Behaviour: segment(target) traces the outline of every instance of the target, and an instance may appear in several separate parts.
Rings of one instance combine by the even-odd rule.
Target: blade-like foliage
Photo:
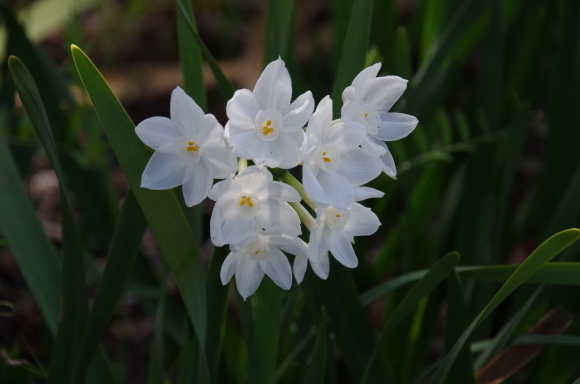
[[[140,188],[141,175],[149,157],[134,132],[134,125],[101,75],[86,55],[78,47],[72,46],[72,54],[80,76],[96,110],[103,127],[108,136],[116,155],[128,178],[129,182],[145,216],[155,235],[180,289],[186,308],[203,351],[207,333],[206,298],[203,269],[198,249],[192,232],[177,200],[171,191],[152,191]],[[207,364],[203,363],[202,367],[207,373]]]

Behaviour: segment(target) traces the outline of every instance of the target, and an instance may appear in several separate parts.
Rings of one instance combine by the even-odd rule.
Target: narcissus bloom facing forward
[[[307,127],[308,149],[304,159],[303,172],[303,184],[307,194],[317,204],[321,206],[332,206],[342,209],[348,209],[354,201],[354,188],[373,180],[381,173],[381,164],[377,157],[360,147],[366,137],[364,130],[360,124],[351,121],[332,124],[332,100],[327,96],[320,102]]]
[[[270,231],[275,231],[291,236],[301,235],[300,220],[295,210],[291,208],[288,202],[299,202],[301,199],[297,191],[289,185],[273,180],[271,173],[252,165],[235,177],[216,183],[209,194],[209,198],[216,201],[210,223],[210,233],[212,242],[217,246],[222,246],[226,244],[236,244],[243,241],[256,231],[263,229]]]
[[[192,206],[198,204],[206,198],[212,186],[213,178],[222,179],[231,177],[236,168],[236,160],[232,153],[227,149],[223,137],[224,129],[211,114],[205,115],[199,107],[181,88],[177,87],[172,93],[171,102],[171,119],[163,117],[153,117],[143,121],[135,128],[137,136],[147,145],[155,150],[148,163],[142,175],[141,187],[157,190],[170,189],[181,185],[187,206]]]
[[[396,168],[393,158],[384,142],[402,139],[412,132],[418,123],[417,118],[413,116],[389,111],[406,89],[408,81],[396,76],[376,77],[381,67],[380,62],[361,71],[353,81],[351,86],[347,87],[342,94],[343,104],[341,115],[342,121],[355,121],[363,126],[367,135],[366,139],[363,144],[364,148],[380,157],[383,167],[383,171],[392,178],[396,178]]]
[[[301,148],[305,140],[303,128],[314,110],[314,101],[310,91],[301,95],[291,104],[292,89],[290,76],[282,60],[278,59],[266,67],[257,82],[253,92],[246,89],[238,90],[227,104],[227,114],[230,122],[226,125],[227,137],[232,146],[236,155],[245,159],[251,159],[254,163],[287,169],[297,166],[301,161]]]
[[[307,246],[300,238],[276,234],[268,234],[262,231],[251,235],[244,242],[231,246],[232,251],[226,258],[221,269],[220,276],[223,285],[227,284],[235,273],[236,285],[241,296],[245,299],[257,289],[264,275],[267,274],[277,285],[286,290],[290,289],[292,282],[292,271],[289,261],[282,251],[304,258],[307,258]]]
[[[376,232],[381,224],[378,218],[370,209],[365,207],[358,203],[353,203],[350,209],[344,210],[337,209],[333,207],[329,207],[317,210],[316,226],[312,230],[309,245],[309,258],[313,263],[318,263],[326,257],[328,257],[328,250],[342,264],[349,268],[355,268],[359,263],[352,246],[354,236],[365,236],[370,235]]]

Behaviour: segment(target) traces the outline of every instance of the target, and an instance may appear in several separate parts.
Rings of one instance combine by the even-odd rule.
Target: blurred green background
[[[127,277],[112,277],[118,285],[97,337],[102,342],[85,377],[92,383],[201,383],[202,362],[207,361],[211,383],[350,383],[367,382],[428,383],[467,326],[476,318],[515,268],[498,266],[522,263],[542,242],[559,231],[580,226],[580,1],[574,0],[269,0],[199,0],[188,2],[129,0],[39,0],[2,2],[0,117],[0,346],[0,383],[41,383],[54,366],[56,316],[61,289],[59,256],[66,227],[54,159],[38,136],[17,92],[13,66],[7,63],[9,55],[18,56],[37,84],[68,186],[71,215],[78,238],[90,309],[101,284],[113,237],[120,225],[135,226],[136,259],[126,256]],[[188,17],[227,78],[237,88],[252,89],[265,64],[281,56],[291,73],[294,96],[311,89],[317,102],[330,93],[339,119],[340,94],[362,68],[382,61],[381,75],[397,75],[409,80],[408,89],[393,109],[417,116],[421,123],[408,138],[389,144],[399,170],[396,182],[383,175],[370,184],[386,193],[384,198],[366,202],[383,222],[375,236],[355,239],[360,266],[352,271],[332,262],[329,281],[319,281],[309,269],[304,283],[284,293],[265,278],[259,291],[246,302],[218,281],[219,267],[228,250],[213,250],[208,235],[211,202],[184,212],[192,229],[206,273],[208,337],[204,350],[187,318],[183,298],[165,264],[160,247],[137,206],[118,221],[121,202],[134,201],[124,173],[98,119],[69,52],[74,43],[91,58],[135,124],[150,116],[168,116],[170,93],[178,84],[223,124],[229,85],[205,62],[188,23]],[[445,383],[573,383],[580,375],[580,322],[574,318],[580,309],[580,242],[555,258],[560,264],[535,276],[505,300],[472,332],[451,368]],[[430,269],[434,283],[423,291],[418,281]],[[435,266],[438,261],[452,265],[438,278]],[[461,255],[456,269],[456,259],[442,257],[453,250]],[[74,375],[61,382],[79,382]],[[120,255],[135,253],[129,246]]]

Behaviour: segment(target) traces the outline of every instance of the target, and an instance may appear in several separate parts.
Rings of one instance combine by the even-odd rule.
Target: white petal
[[[319,182],[316,178],[317,172],[316,176],[310,167],[304,165],[303,170],[303,178],[302,182],[304,187],[307,194],[316,204],[324,206],[328,205],[329,202],[328,197],[325,191]]]
[[[312,114],[314,110],[315,103],[311,92],[307,91],[296,99],[283,114],[283,122],[284,130],[298,129],[304,126]]]
[[[264,275],[264,272],[258,262],[245,259],[247,258],[240,258],[237,263],[236,278],[236,285],[241,296],[245,299],[256,291]]]
[[[233,97],[227,102],[226,112],[229,119],[234,122],[235,125],[241,128],[249,128],[255,126],[255,119],[260,109],[260,108],[252,92],[246,89],[236,90]]]
[[[352,85],[357,91],[361,91],[366,83],[370,81],[375,79],[381,67],[381,63],[379,62],[362,70],[355,78],[352,83]]]
[[[383,192],[376,189],[371,188],[367,187],[355,187],[353,188],[354,196],[354,201],[362,201],[371,198],[380,198],[384,196]]]
[[[222,201],[236,198],[242,191],[238,188],[238,183],[234,182],[234,179],[228,179],[221,181],[214,184],[208,195],[209,198],[215,201],[221,200]]]
[[[308,247],[306,243],[301,239],[297,237],[293,237],[289,236],[282,234],[284,235],[277,235],[271,236],[268,243],[273,246],[285,252],[289,253],[298,257],[308,258]]]
[[[246,220],[242,219],[238,212],[232,207],[227,210],[220,206],[222,221],[220,230],[221,234],[221,237],[226,244],[233,244],[241,242],[253,233],[255,220]]]
[[[283,62],[280,58],[268,64],[260,76],[257,82],[253,92],[259,106],[263,110],[274,108],[281,112],[286,110],[290,104],[291,96],[292,92],[290,75]]]
[[[310,263],[313,270],[316,274],[318,276],[322,279],[325,280],[328,278],[330,265],[329,264],[329,257],[327,251],[321,258],[319,262],[313,262],[311,259]]]
[[[385,143],[371,136],[367,135],[367,137],[360,146],[365,149],[371,153],[376,153],[379,157],[383,156],[386,152],[387,151]]]
[[[301,235],[300,220],[296,212],[291,208],[289,204],[273,200],[268,200],[264,202],[261,201],[261,207],[256,216],[256,222],[264,229],[280,228],[281,233],[291,236],[296,236]]]
[[[214,115],[208,113],[199,123],[194,126],[193,135],[202,145],[216,145],[220,142],[223,142],[225,147],[224,136],[224,129],[222,125],[218,122]]]
[[[258,172],[263,174],[266,176],[266,180],[269,181],[273,181],[273,176],[269,170],[268,169],[268,168],[255,165],[250,165],[252,166],[249,166],[240,173],[239,172],[238,177],[245,176],[254,173]]]
[[[384,142],[379,140],[372,137],[369,137],[372,142],[382,147],[385,152],[380,158],[382,165],[383,170],[387,175],[393,179],[396,179],[396,173],[397,175],[396,166],[394,160],[387,146]]]
[[[321,171],[318,174],[317,179],[328,197],[328,204],[338,209],[349,209],[354,200],[353,188],[350,182],[343,176],[337,173]]]
[[[222,285],[226,285],[230,281],[232,277],[236,272],[237,266],[238,254],[230,253],[226,258],[223,263],[220,272],[220,276]]]
[[[314,135],[319,138],[323,129],[330,126],[332,122],[332,101],[328,95],[319,102],[319,103],[315,111],[309,119],[308,126],[306,131],[307,135]]]
[[[366,104],[370,104],[375,105],[375,109],[380,113],[389,111],[390,109],[405,91],[407,86],[407,80],[401,78],[397,76],[385,76],[373,80],[369,87],[367,89],[361,101],[361,105]]]
[[[272,142],[276,144],[282,160],[279,166],[280,168],[287,169],[293,168],[301,162],[301,155],[302,157],[301,149],[304,139],[304,133],[301,129],[291,132],[285,132],[281,131],[276,141]]]
[[[317,226],[311,231],[308,247],[308,256],[311,262],[319,262],[327,254],[328,250],[328,246],[324,237],[325,228],[324,224],[320,223],[320,220],[317,220]],[[319,214],[319,212],[316,213]]]
[[[286,256],[282,252],[275,248],[271,248],[272,256],[260,262],[260,265],[263,270],[277,285],[286,290],[290,289],[292,282],[292,269]]]
[[[358,264],[358,260],[355,254],[351,243],[348,237],[344,232],[337,232],[329,230],[325,230],[325,238],[328,244],[330,251],[335,258],[342,264],[348,268],[355,268]]]
[[[302,281],[304,277],[307,267],[308,262],[308,258],[306,257],[296,257],[294,260],[293,267],[294,277],[299,285]]]
[[[182,184],[186,169],[187,164],[182,161],[178,156],[173,153],[168,153],[156,151],[151,157],[143,173],[141,183],[141,187],[156,190],[170,189]]]
[[[215,204],[212,213],[210,220],[210,237],[212,242],[214,246],[222,247],[226,244],[223,240],[221,229],[222,223],[221,211],[220,210],[218,204]]]
[[[339,167],[336,172],[345,177],[351,184],[358,185],[365,184],[379,176],[382,170],[381,163],[378,157],[361,148],[357,148],[341,156],[341,162]]]
[[[230,151],[225,146],[221,147],[215,147],[205,148],[203,152],[202,159],[207,161],[211,163],[214,174],[214,178],[219,179],[224,179],[230,177],[235,173],[237,166],[236,162],[236,158],[231,151]]]
[[[192,98],[186,94],[184,90],[177,86],[172,92],[170,109],[171,119],[181,124],[187,133],[192,134],[197,130],[195,128],[203,124],[203,121],[205,114]]]
[[[276,141],[264,141],[258,138],[254,142],[249,145],[246,150],[248,154],[248,158],[252,159],[256,163],[263,164],[272,168],[276,168],[285,161],[281,150]],[[280,132],[280,136],[285,133],[284,132]]]
[[[321,144],[334,144],[342,153],[350,151],[359,146],[365,139],[367,135],[363,126],[355,122],[349,122],[339,123],[325,128],[322,132]]]
[[[134,130],[143,143],[157,151],[162,146],[166,144],[172,143],[177,139],[184,136],[185,133],[180,124],[179,124],[165,117],[152,117],[141,122]]]
[[[189,167],[187,175],[184,179],[182,190],[185,200],[186,205],[189,207],[199,204],[207,197],[213,182],[213,171],[210,164],[202,159],[196,164]]]
[[[351,206],[350,217],[343,230],[350,236],[367,236],[376,232],[381,224],[377,216],[372,211],[372,210],[357,203],[355,203]]]
[[[410,115],[399,113],[389,112],[381,115],[381,123],[377,133],[373,136],[379,140],[388,141],[393,141],[401,139],[407,136],[414,130],[418,123],[418,119],[415,117]]]
[[[272,199],[280,201],[291,202],[300,202],[301,199],[298,193],[294,188],[287,184],[280,182],[275,181],[271,181],[266,184],[264,188],[257,193],[257,197],[261,199]]]
[[[254,156],[250,155],[249,149],[260,141],[262,141],[258,136],[256,129],[241,129],[231,124],[228,124],[229,128],[229,142],[233,145],[234,149],[234,153],[239,157],[248,159]]]
[[[234,180],[238,187],[240,192],[251,193],[258,193],[267,186],[269,182],[268,177],[266,173],[261,171],[255,171],[257,172],[246,173],[242,175],[237,176]]]

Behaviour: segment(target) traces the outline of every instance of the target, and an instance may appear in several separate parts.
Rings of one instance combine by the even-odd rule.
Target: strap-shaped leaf
[[[445,256],[430,269],[421,280],[417,282],[405,297],[389,318],[372,354],[366,366],[364,374],[360,383],[365,383],[369,379],[369,375],[374,364],[389,335],[396,329],[410,312],[416,307],[420,300],[427,296],[434,289],[453,271],[459,260],[459,253],[453,252]]]
[[[70,363],[77,355],[85,324],[88,314],[88,305],[86,291],[86,284],[81,247],[76,231],[71,208],[68,198],[65,177],[56,146],[46,111],[35,83],[30,73],[18,58],[12,56],[9,60],[9,65],[17,90],[58,178],[60,189],[63,241],[62,286],[62,313],[60,317],[55,343],[52,350],[49,372],[48,383],[66,383],[72,376],[72,371]]]
[[[72,46],[72,54],[79,74],[120,164],[124,171],[146,218],[153,231],[176,280],[201,347],[202,355],[205,350],[205,344],[207,329],[207,314],[204,272],[197,244],[179,204],[172,191],[156,191],[140,188],[141,176],[149,157],[142,144],[134,132],[134,124],[97,69],[87,56],[78,47]],[[202,365],[208,381],[206,361]]]
[[[507,297],[545,264],[577,240],[580,236],[580,230],[576,229],[570,229],[556,234],[543,243],[525,260],[511,276],[486,306],[473,321],[458,340],[435,374],[432,380],[432,384],[438,384],[443,383],[449,371],[460,351],[474,329]]]

